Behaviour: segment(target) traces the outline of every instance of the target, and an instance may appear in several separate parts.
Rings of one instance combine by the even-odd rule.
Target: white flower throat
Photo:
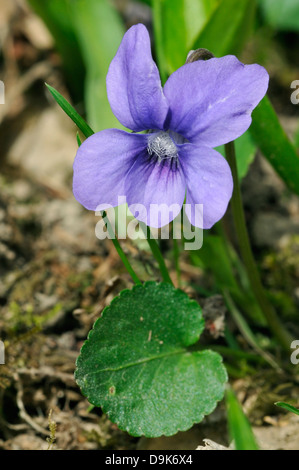
[[[149,155],[155,155],[159,162],[160,162],[166,159],[178,159],[178,150],[176,145],[170,136],[168,132],[165,131],[155,132],[156,133],[149,134],[148,140],[148,144],[147,148]]]

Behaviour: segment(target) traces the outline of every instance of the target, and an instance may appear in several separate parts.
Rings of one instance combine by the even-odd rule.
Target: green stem
[[[290,345],[293,339],[289,332],[284,327],[267,297],[261,282],[259,273],[253,255],[246,225],[245,216],[243,208],[242,199],[237,170],[236,157],[234,143],[230,141],[225,147],[226,157],[231,169],[234,183],[234,189],[231,204],[235,227],[237,235],[240,250],[247,272],[252,289],[260,306],[264,316],[271,330],[285,350],[290,351]]]
[[[122,249],[118,239],[108,218],[106,212],[103,212],[102,215],[106,228],[111,240],[113,243],[117,252],[121,259],[128,272],[132,278],[136,285],[137,284],[141,284],[141,282],[131,265],[123,250]]]
[[[146,235],[147,241],[154,257],[158,263],[159,267],[162,277],[163,281],[173,284],[172,280],[171,279],[167,268],[164,259],[160,250],[158,244],[155,239],[151,237],[151,234],[150,227],[146,226],[146,233],[144,228],[144,224],[141,224],[142,229]]]

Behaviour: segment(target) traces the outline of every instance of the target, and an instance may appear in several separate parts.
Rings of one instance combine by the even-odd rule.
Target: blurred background
[[[120,431],[98,410],[91,410],[73,380],[74,364],[80,348],[91,326],[102,310],[123,288],[132,286],[132,282],[119,260],[112,243],[96,239],[94,232],[98,217],[82,208],[72,195],[72,164],[77,148],[76,127],[53,100],[43,83],[48,82],[70,101],[95,131],[111,127],[121,127],[111,112],[106,95],[105,74],[125,32],[131,25],[141,22],[146,25],[151,35],[154,59],[159,63],[162,81],[185,62],[188,51],[200,47],[210,49],[217,57],[234,53],[243,63],[260,63],[270,74],[269,96],[285,132],[298,151],[299,145],[299,104],[291,103],[292,83],[299,78],[299,4],[297,0],[110,0],[0,0],[0,77],[5,87],[5,104],[0,104],[0,338],[6,345],[6,365],[0,365],[0,449],[47,449],[49,410],[57,425],[56,449],[194,449],[207,437],[227,446],[228,440],[224,406],[189,431],[170,438],[135,439]],[[229,261],[217,228],[205,236],[201,252],[181,252],[181,272],[178,276],[172,253],[179,248],[166,241],[161,244],[174,282],[201,303],[207,321],[206,340],[226,347],[225,361],[236,392],[264,448],[299,449],[297,418],[273,407],[275,401],[290,400],[299,403],[298,382],[284,373],[279,374],[265,362],[250,358],[254,346],[224,303],[223,290],[228,289],[255,333],[257,343],[273,352],[277,350],[262,324],[246,283],[236,284],[236,277],[243,277],[234,251]],[[254,250],[268,294],[284,322],[299,337],[298,311],[299,301],[299,200],[279,175],[280,170],[258,151],[255,141],[248,132],[237,142],[238,162],[248,226]],[[159,279],[157,268],[146,245],[124,240],[122,245],[142,280]],[[229,211],[222,225],[231,240],[231,251],[236,244]],[[234,357],[228,353],[233,337],[248,356]],[[224,325],[231,333],[231,340],[222,336]],[[218,333],[211,328],[217,320],[221,326]]]

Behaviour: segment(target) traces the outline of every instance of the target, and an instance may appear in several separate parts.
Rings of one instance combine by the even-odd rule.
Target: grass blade
[[[290,412],[295,413],[293,414],[299,415],[299,409],[298,409],[291,405],[284,402],[276,402],[275,405],[279,407],[283,408]]]
[[[70,4],[68,0],[27,0],[33,9],[42,19],[51,33],[55,41],[56,47],[62,58],[62,65],[65,71],[68,86],[72,93],[74,99],[78,101],[82,100],[84,87],[85,68],[75,28],[71,19],[69,6]]]
[[[244,413],[240,404],[232,389],[228,388],[226,394],[226,399],[228,420],[229,430],[231,438],[234,442],[235,446],[235,450],[260,450],[257,444],[250,424],[245,414]]]
[[[291,190],[299,195],[299,157],[294,146],[288,138],[280,123],[276,113],[267,95],[260,103],[253,113],[253,121],[250,128],[250,132],[256,144],[273,167]]]
[[[109,128],[121,127],[117,119],[112,112],[107,96],[106,87],[106,77],[110,63],[115,55],[123,37],[125,30],[123,23],[119,14],[110,1],[106,0],[73,0],[69,3],[70,9],[71,19],[81,50],[86,69],[85,92],[85,101],[88,120],[93,128],[98,131]]]
[[[209,20],[194,42],[192,49],[195,49],[203,47],[209,49],[214,55],[219,57],[231,53],[235,54],[240,52],[252,29],[255,17],[256,2],[253,0],[222,0],[217,8],[213,13]]]
[[[93,130],[90,127],[85,121],[77,112],[73,107],[57,90],[46,83],[46,85],[48,89],[58,104],[63,110],[72,120],[74,122],[84,135],[86,137],[88,137],[94,134]]]

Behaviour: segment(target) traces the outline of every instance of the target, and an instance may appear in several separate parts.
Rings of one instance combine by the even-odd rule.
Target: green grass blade
[[[249,131],[247,131],[241,136],[235,140],[236,153],[238,157],[237,160],[237,166],[239,179],[242,180],[246,175],[248,171],[250,166],[254,160],[257,151],[255,143],[253,141]],[[217,148],[215,149],[225,157],[225,149],[224,144],[223,146]]]
[[[234,393],[232,389],[228,388],[226,394],[227,413],[230,436],[234,442],[235,446],[235,450],[260,450],[257,444],[250,424],[242,409],[242,408]]]
[[[121,127],[117,119],[112,112],[107,96],[106,87],[106,77],[110,63],[115,55],[123,37],[125,30],[120,16],[109,0],[73,0],[69,3],[70,7],[71,18],[78,40],[87,72],[85,83],[85,101],[88,120],[93,128],[98,131],[109,128]]]
[[[204,27],[213,12],[219,4],[219,0],[152,0],[154,33],[155,33],[155,42],[157,57],[162,78],[162,82],[165,82],[166,74],[171,74],[185,63],[188,53],[192,47],[194,41]]]
[[[279,407],[284,408],[284,409],[297,415],[299,415],[299,409],[298,409],[291,405],[284,402],[276,402],[275,405]]]
[[[255,324],[262,325],[266,324],[259,306],[251,289],[248,277],[244,267],[233,247],[227,243],[225,236],[219,223],[216,227],[221,235],[221,236],[206,234],[204,243],[200,251],[190,251],[190,257],[194,265],[202,267],[208,271],[212,271],[219,289],[228,291],[239,308],[246,312],[247,317],[251,319]],[[238,276],[242,282],[241,287],[238,281]]]
[[[85,69],[79,43],[75,29],[70,17],[69,0],[28,0],[29,4],[33,9],[41,18],[44,22],[54,38],[56,47],[62,58],[62,65],[64,69],[67,80],[68,86],[76,100],[80,101],[83,97]]]
[[[270,25],[276,30],[287,31],[299,31],[299,5],[298,0],[259,0],[259,2],[265,21]]]
[[[152,0],[153,22],[154,30],[155,46],[159,70],[162,84],[166,82],[167,77],[166,66],[166,62],[164,50],[163,30],[162,19],[162,5],[160,0]]]
[[[275,369],[281,371],[281,369],[272,356],[261,348],[255,335],[243,316],[234,303],[231,297],[228,292],[224,289],[223,293],[227,306],[231,315],[240,331],[248,343],[252,346],[255,351],[259,354]]]
[[[78,147],[80,147],[82,143],[81,139],[78,132],[77,131],[76,137],[78,145]]]
[[[253,121],[250,130],[253,139],[264,155],[289,188],[298,195],[299,193],[299,157],[294,146],[291,143],[281,125],[268,97],[265,97],[253,112]]]
[[[63,110],[72,120],[74,122],[84,135],[86,137],[88,137],[94,134],[93,130],[90,127],[67,100],[56,90],[52,87],[46,83],[46,85],[48,89],[58,104]]]
[[[216,56],[221,56],[232,53],[236,54],[240,52],[253,27],[255,16],[256,1],[252,0],[222,0],[217,8],[213,13],[211,17],[194,42],[192,49],[203,48],[207,48]]]

